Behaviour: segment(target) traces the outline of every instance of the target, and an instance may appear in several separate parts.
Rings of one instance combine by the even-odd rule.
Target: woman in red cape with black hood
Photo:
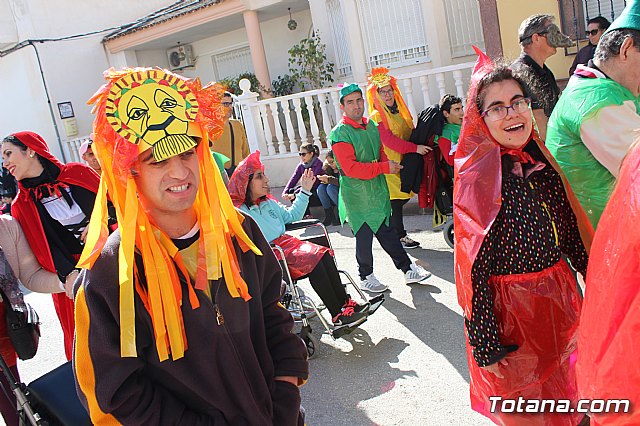
[[[504,400],[566,399],[575,404],[577,397],[575,370],[575,353],[581,300],[574,273],[561,256],[566,256],[577,271],[585,274],[592,229],[562,173],[535,131],[530,106],[523,84],[508,68],[495,66],[486,55],[476,49],[479,56],[473,75],[455,162],[454,198],[455,270],[458,299],[464,312],[472,408],[500,425],[577,425],[584,414],[574,413],[565,414],[516,412]]]
[[[19,192],[12,205],[12,214],[22,226],[28,242],[41,266],[46,270],[57,273],[62,282],[76,270],[76,263],[83,248],[83,241],[94,204],[100,178],[94,170],[84,164],[76,163],[62,164],[49,150],[47,144],[42,137],[32,132],[18,132],[6,137],[2,144],[2,154],[5,166],[18,181]],[[71,359],[74,336],[74,303],[63,293],[52,294],[56,311],[64,333],[64,346],[67,359]]]

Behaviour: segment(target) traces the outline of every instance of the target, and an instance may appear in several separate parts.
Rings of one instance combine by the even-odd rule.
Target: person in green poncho
[[[374,234],[383,248],[390,256],[396,267],[405,273],[406,284],[420,283],[430,276],[429,272],[411,262],[405,251],[395,230],[389,226],[391,210],[389,193],[384,174],[397,173],[402,167],[398,163],[388,160],[384,152],[376,124],[364,117],[364,101],[361,90],[356,83],[344,85],[340,91],[340,107],[344,114],[341,120],[330,133],[330,142],[340,174],[339,212],[341,223],[348,222],[356,238],[356,256],[361,280],[360,287],[371,292],[383,292],[389,288],[377,279],[373,273],[372,243]]]
[[[640,135],[640,103],[638,97],[640,93],[640,0],[628,1],[626,8],[603,35],[598,44],[593,60],[586,65],[578,65],[550,118],[546,144],[564,172],[594,227],[596,227],[615,183],[621,162],[631,145]]]

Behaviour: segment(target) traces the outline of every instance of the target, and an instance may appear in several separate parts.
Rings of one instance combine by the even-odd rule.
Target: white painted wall
[[[19,41],[30,39],[55,38],[109,28],[129,22],[174,2],[173,0],[122,1],[72,0],[0,0],[0,11],[10,11],[2,14],[1,24],[7,19],[7,29],[13,26]],[[61,42],[38,43],[37,46],[50,95],[56,121],[62,141],[76,137],[67,138],[57,108],[57,103],[71,101],[78,124],[79,136],[88,135],[91,131],[92,117],[86,101],[104,82],[102,72],[110,66],[100,40],[104,34]],[[40,133],[48,142],[53,153],[62,158],[47,104],[40,74],[32,46],[0,58],[0,138],[14,131],[31,130]]]
[[[159,67],[167,69],[169,68],[168,58],[166,53],[166,49],[156,49],[152,50],[139,50],[135,51],[137,59],[137,65],[143,67]],[[186,70],[181,72],[181,74],[186,75]]]
[[[273,81],[277,76],[289,73],[288,67],[289,49],[303,39],[308,37],[309,30],[312,25],[312,19],[309,10],[292,14],[298,25],[296,30],[292,31],[287,28],[287,23],[289,19],[288,15],[265,22],[261,24],[264,40],[265,47],[271,78]]]
[[[271,80],[275,80],[280,75],[289,73],[288,64],[288,50],[295,44],[306,37],[312,24],[311,15],[308,10],[292,14],[292,16],[298,23],[296,30],[292,31],[287,28],[288,15],[260,23]],[[189,77],[199,77],[204,83],[215,80],[211,56],[220,53],[239,47],[248,46],[247,34],[244,27],[221,35],[211,37],[192,43],[194,55],[198,57],[195,70],[185,70],[180,73]],[[147,51],[137,51],[138,60],[140,65],[148,66],[155,65],[148,61],[154,60],[163,61],[164,66],[169,66],[165,53],[163,59]]]
[[[0,59],[0,94],[0,139],[12,133],[24,130],[32,130],[42,135],[46,140],[51,141],[52,148],[57,144],[42,86],[41,78],[38,70],[33,49],[30,47]],[[20,70],[23,72],[8,72],[8,70]]]
[[[9,0],[0,0],[0,49],[17,42],[18,38],[17,29],[13,15],[10,2]]]

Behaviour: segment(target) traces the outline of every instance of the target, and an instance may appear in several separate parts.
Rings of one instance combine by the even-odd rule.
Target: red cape
[[[50,250],[36,206],[31,195],[31,190],[22,186],[21,182],[18,182],[19,191],[12,205],[12,213],[21,225],[23,229],[28,242],[36,257],[43,268],[51,272],[56,272]],[[12,135],[21,142],[41,156],[52,163],[61,170],[57,181],[70,185],[80,186],[95,193],[98,191],[100,176],[88,166],[80,163],[71,163],[64,165],[49,151],[47,144],[42,137],[32,132],[19,132]]]
[[[640,337],[640,228],[638,224],[640,217],[640,145],[636,144],[623,163],[617,185],[601,217],[593,243],[589,261],[585,297],[583,304],[578,344],[578,384],[581,398],[596,399],[629,399],[632,413],[627,414],[605,413],[591,413],[592,418],[597,424],[618,425],[640,425],[640,361],[634,351]]]

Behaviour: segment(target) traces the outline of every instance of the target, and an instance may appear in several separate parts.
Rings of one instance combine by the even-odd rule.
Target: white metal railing
[[[258,94],[251,91],[250,81],[241,79],[240,86],[243,92],[236,98],[244,121],[251,151],[260,150],[265,157],[274,156],[294,156],[303,143],[312,143],[322,148],[328,148],[327,138],[330,132],[342,115],[339,102],[339,87],[332,87],[298,93],[282,97],[266,99],[258,101]],[[473,63],[462,64],[430,69],[397,76],[398,84],[407,105],[415,120],[419,112],[427,106],[437,103],[441,97],[448,93],[452,93],[461,98],[465,98]],[[367,84],[360,83],[364,93]]]

